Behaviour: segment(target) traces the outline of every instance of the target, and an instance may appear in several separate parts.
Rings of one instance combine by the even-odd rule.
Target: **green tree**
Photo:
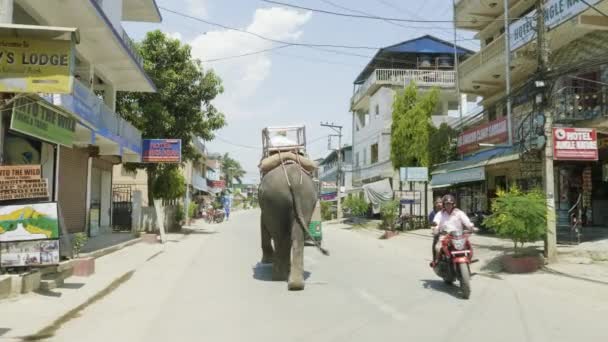
[[[224,174],[226,181],[228,187],[232,187],[235,178],[239,184],[242,184],[242,177],[244,177],[246,173],[238,161],[230,157],[228,153],[226,153],[221,157],[222,167],[222,173]]]
[[[205,71],[200,61],[192,58],[190,46],[168,36],[157,30],[147,34],[144,40],[136,45],[144,61],[144,69],[157,87],[157,93],[117,93],[117,112],[141,131],[144,138],[173,138],[182,140],[182,161],[197,160],[202,157],[190,144],[194,136],[207,140],[213,140],[215,131],[226,125],[224,115],[210,102],[223,92],[221,80],[213,71]],[[148,177],[149,198],[171,198],[173,193],[155,192],[169,187],[156,184],[158,179],[163,179],[174,185],[177,179],[170,180],[175,174],[176,165],[150,164],[128,164],[129,169],[141,168],[146,169]]]
[[[457,151],[455,141],[458,132],[445,123],[442,123],[438,129],[433,126],[432,125],[430,130],[429,147],[430,165],[434,165],[454,160],[457,158]]]
[[[396,94],[393,106],[391,133],[391,160],[395,168],[410,166],[429,166],[431,161],[430,159],[429,142],[432,129],[431,117],[437,105],[439,94],[439,90],[435,88],[423,95],[419,94],[416,84],[413,81],[405,90]]]

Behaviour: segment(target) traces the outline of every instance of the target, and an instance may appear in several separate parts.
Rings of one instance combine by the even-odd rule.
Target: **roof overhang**
[[[123,20],[128,21],[159,23],[162,21],[162,16],[157,5],[155,0],[132,0],[126,1],[122,0],[122,4]]]
[[[5,36],[10,36],[22,38],[48,39],[53,40],[71,40],[75,43],[78,44],[80,40],[79,32],[77,28],[69,27],[61,27],[45,26],[33,25],[11,24],[0,23],[0,35]]]
[[[137,54],[134,52],[128,37],[121,26],[115,27],[95,0],[68,0],[56,1],[18,0],[18,4],[24,8],[26,12],[43,25],[53,25],[59,23],[79,28],[80,36],[80,43],[75,49],[87,62],[92,64],[97,72],[107,81],[115,86],[115,90],[122,91],[145,92],[155,92],[156,88],[143,69],[143,64]]]

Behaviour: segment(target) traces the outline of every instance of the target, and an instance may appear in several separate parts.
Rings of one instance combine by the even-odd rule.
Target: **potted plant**
[[[547,212],[545,195],[539,190],[524,192],[513,186],[509,191],[498,191],[497,195],[492,204],[492,214],[483,221],[485,225],[496,232],[498,236],[510,239],[514,245],[513,253],[503,256],[503,265],[506,271],[512,273],[526,273],[536,271],[542,265],[542,257],[537,249],[523,249],[524,244],[538,241],[544,238],[546,232]]]
[[[382,227],[385,231],[384,234],[379,238],[383,239],[387,239],[397,235],[398,232],[395,231],[395,225],[398,214],[398,210],[399,202],[397,201],[387,201],[382,204],[380,209],[382,220]]]
[[[93,257],[89,257],[81,258],[80,253],[82,249],[86,244],[88,240],[87,234],[83,232],[80,232],[73,235],[73,242],[72,240],[73,251],[75,258],[73,262],[73,275],[78,276],[89,276],[93,274],[95,270],[95,260]]]

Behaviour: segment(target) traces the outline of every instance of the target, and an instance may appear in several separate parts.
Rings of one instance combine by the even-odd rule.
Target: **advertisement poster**
[[[59,240],[46,240],[44,241],[32,241],[10,242],[4,242],[0,243],[0,267],[35,266],[58,264],[59,262]]]
[[[553,128],[554,150],[554,160],[598,160],[597,134],[595,130],[596,129],[563,127],[562,128]]]
[[[30,240],[53,239],[59,238],[59,228],[57,210],[57,203],[42,203],[38,204],[28,204],[4,206],[0,207],[0,242],[25,241]]]
[[[181,139],[143,139],[143,148],[142,163],[181,163]]]
[[[0,83],[0,92],[21,93],[50,93],[65,94],[70,93],[72,84],[71,73],[74,63],[72,48],[72,42],[68,40],[42,40],[20,37],[1,37],[0,42],[2,49],[2,54],[0,54],[0,68],[1,72]]]
[[[68,115],[61,113],[46,106],[22,97],[14,102],[13,107],[10,129],[49,142],[62,145],[68,147],[72,147],[76,128],[76,120]]]

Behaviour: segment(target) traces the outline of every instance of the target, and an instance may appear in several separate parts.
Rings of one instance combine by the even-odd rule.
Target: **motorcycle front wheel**
[[[460,288],[462,292],[462,295],[464,299],[469,299],[471,293],[470,276],[470,272],[468,264],[464,263],[459,264],[460,280]]]

